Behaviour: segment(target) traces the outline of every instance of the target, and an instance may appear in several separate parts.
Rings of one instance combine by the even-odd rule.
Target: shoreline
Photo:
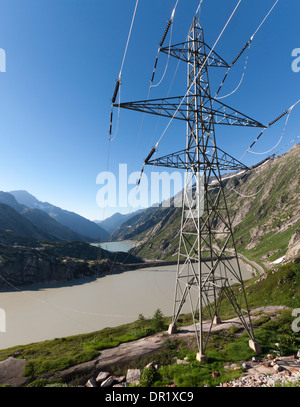
[[[0,288],[0,293],[6,293],[20,291],[18,292],[35,291],[46,289],[68,287],[82,285],[90,283],[100,278],[112,275],[122,274],[126,272],[149,268],[154,267],[152,268],[167,266],[177,266],[177,260],[164,260],[146,259],[142,259],[145,261],[142,263],[133,263],[129,264],[117,263],[116,268],[112,268],[109,272],[98,273],[92,276],[89,276],[63,280],[56,280],[48,282],[35,283],[26,285],[17,286],[11,283],[11,288]],[[243,264],[246,269],[254,276],[257,274],[262,275],[256,267],[252,263],[257,263],[251,262],[244,256],[238,254],[239,259]],[[181,260],[179,264],[184,264],[185,260]],[[251,270],[248,270],[250,266]],[[207,261],[209,260],[207,257]]]

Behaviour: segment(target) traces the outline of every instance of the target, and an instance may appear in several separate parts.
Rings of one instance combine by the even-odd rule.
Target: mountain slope
[[[41,239],[43,240],[51,238],[46,234],[45,234],[37,228],[28,220],[21,215],[11,207],[5,204],[0,203],[0,229],[5,230],[3,231],[9,230],[18,235],[24,236],[28,236],[37,239]]]
[[[238,251],[255,260],[259,260],[268,264],[282,256],[289,258],[300,253],[300,209],[299,205],[300,187],[300,145],[296,144],[289,152],[269,161],[261,167],[253,171],[235,187],[236,180],[232,179],[224,182],[228,205],[231,217],[235,239]],[[174,208],[149,208],[126,222],[113,233],[110,239],[133,239],[141,243],[131,252],[142,257],[156,259],[176,259],[176,254],[178,247],[181,216],[181,208]]]
[[[46,213],[38,209],[24,208],[21,214],[40,230],[50,235],[59,240],[70,241],[85,241],[84,237],[74,232],[65,226],[64,226],[58,222]]]
[[[111,234],[122,224],[126,221],[133,217],[138,213],[142,211],[136,211],[136,212],[128,214],[122,214],[118,212],[109,217],[104,220],[100,221],[96,220],[94,222],[98,225],[102,227],[104,229],[110,234]]]
[[[132,263],[137,264],[142,263],[142,260],[130,254],[120,252],[113,253],[103,250],[99,253],[98,248],[83,242],[42,242],[39,247],[13,247],[0,244],[0,274],[2,278],[0,280],[0,289],[4,289],[11,288],[11,283],[14,286],[21,286],[33,284],[41,284],[53,282],[61,282],[78,278],[91,277],[96,278],[100,276],[116,272],[125,271],[132,267]]]
[[[142,257],[159,259],[164,258],[169,258],[169,255],[173,255],[177,251],[179,233],[178,232],[180,223],[181,213],[180,208],[165,208],[160,207],[156,208],[149,208],[131,218],[114,231],[110,237],[110,241],[119,240],[135,240],[140,242],[137,248],[131,250],[132,252],[137,253]]]
[[[85,241],[86,239],[78,234],[77,234],[61,224],[51,217],[45,212],[38,209],[31,209],[24,205],[19,203],[12,194],[6,192],[0,191],[0,203],[6,204],[8,205],[29,221],[45,236],[52,240],[54,239],[58,240],[75,241]]]
[[[102,228],[91,221],[73,212],[62,209],[47,202],[42,202],[37,199],[26,191],[18,190],[20,191],[12,191],[10,192],[16,199],[19,203],[25,205],[30,208],[42,210],[62,225],[67,227],[74,232],[86,238],[86,240],[93,241],[104,241],[108,238],[109,234]]]
[[[300,217],[300,208],[299,204],[300,190],[300,145],[296,144],[289,152],[270,161],[249,176],[237,190],[243,195],[238,195],[234,192],[228,193],[228,204],[231,209],[231,216],[234,229],[236,242],[239,249],[245,251],[249,257],[262,259],[269,262],[277,259],[285,255],[288,259],[291,254],[290,249],[299,243]],[[229,190],[234,182],[230,181]],[[300,250],[294,253],[294,255],[300,254]]]
[[[8,205],[18,212],[19,213],[27,207],[24,205],[19,203],[12,194],[6,192],[0,191],[0,203],[2,203]]]

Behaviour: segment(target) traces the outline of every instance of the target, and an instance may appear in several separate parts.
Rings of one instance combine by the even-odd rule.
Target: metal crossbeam
[[[169,47],[165,47],[160,49],[160,53],[161,52],[181,60],[188,63],[191,63],[193,59],[197,59],[201,65],[205,63],[209,66],[214,67],[220,67],[229,68],[228,63],[222,58],[206,44],[206,48],[210,50],[209,56],[203,52],[196,52],[187,48],[188,44],[187,42],[181,42],[183,43],[176,44]]]
[[[195,165],[199,171],[204,171],[210,168],[215,170],[219,169],[221,171],[227,171],[248,170],[249,168],[245,165],[227,153],[222,150],[218,147],[212,146],[208,146],[206,151],[198,162],[194,160],[194,153],[193,149],[189,151],[185,149],[177,152],[173,153],[151,160],[145,162],[146,165],[152,165],[173,168],[187,170],[191,168],[191,162]],[[216,157],[216,150],[219,153]]]
[[[189,121],[191,114],[201,113],[197,110],[196,110],[191,99],[187,100],[183,95],[179,97],[175,97],[138,101],[116,104],[113,106],[122,108],[151,114],[185,121]],[[215,99],[211,98],[210,97],[211,105],[206,103],[201,106],[202,124],[205,125],[215,124],[240,126],[265,128],[266,126],[244,114]],[[197,94],[192,96],[196,98],[201,96]],[[215,108],[211,107],[216,104]]]

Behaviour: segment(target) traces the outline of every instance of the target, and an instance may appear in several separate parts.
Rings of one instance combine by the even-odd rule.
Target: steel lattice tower
[[[186,149],[152,160],[154,148],[145,161],[145,164],[181,169],[185,170],[185,183],[182,212],[174,304],[173,319],[168,332],[172,335],[176,330],[176,323],[185,302],[189,301],[193,317],[198,348],[197,360],[202,361],[206,360],[205,351],[212,325],[220,323],[219,311],[221,302],[224,296],[228,299],[243,326],[249,335],[249,346],[258,353],[260,352],[259,344],[255,341],[237,253],[222,180],[222,173],[248,168],[216,146],[215,124],[240,126],[265,127],[260,123],[237,111],[211,97],[208,71],[209,67],[229,68],[229,66],[219,55],[205,44],[202,26],[195,17],[186,42],[160,49],[161,51],[187,63],[187,92],[185,97],[159,99],[135,102],[121,103],[120,107],[187,121]],[[209,334],[204,339],[204,323]]]

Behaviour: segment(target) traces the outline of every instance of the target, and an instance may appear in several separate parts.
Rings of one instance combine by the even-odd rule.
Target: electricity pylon
[[[216,146],[215,125],[229,125],[249,127],[265,127],[260,123],[211,97],[208,71],[208,67],[229,68],[228,64],[204,42],[203,28],[195,17],[186,42],[160,49],[161,51],[187,63],[187,92],[185,97],[167,98],[125,103],[116,106],[124,108],[187,121],[186,149],[151,160],[154,150],[149,154],[144,164],[181,169],[185,169],[185,181],[180,232],[173,318],[168,333],[176,333],[176,323],[185,303],[189,301],[193,318],[198,348],[197,360],[202,361],[206,360],[205,351],[212,325],[221,323],[219,312],[222,299],[226,296],[250,338],[249,345],[257,353],[261,352],[259,344],[255,341],[237,253],[222,180],[222,173],[232,171],[247,169],[243,164]],[[204,323],[208,333],[204,339]]]

